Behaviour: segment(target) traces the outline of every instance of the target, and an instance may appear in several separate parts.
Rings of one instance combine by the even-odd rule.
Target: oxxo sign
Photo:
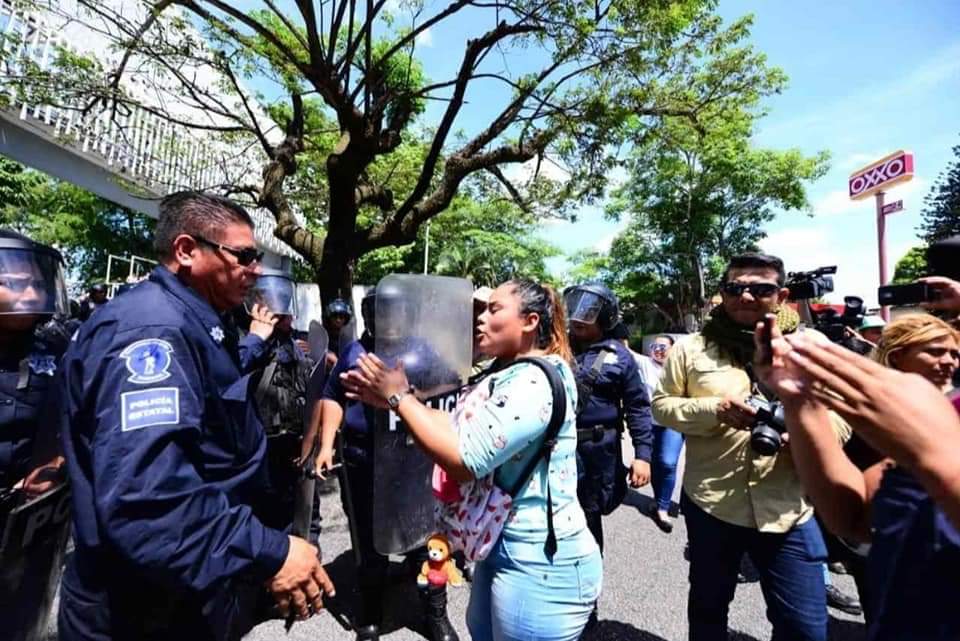
[[[853,173],[849,178],[848,187],[850,198],[855,200],[862,199],[901,182],[909,181],[913,177],[914,167],[914,158],[912,152],[900,150]]]

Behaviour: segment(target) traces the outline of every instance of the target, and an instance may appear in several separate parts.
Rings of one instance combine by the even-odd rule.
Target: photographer
[[[689,640],[727,639],[727,612],[734,595],[741,556],[748,554],[759,572],[774,638],[824,641],[827,637],[827,618],[823,568],[826,550],[810,504],[806,500],[788,448],[763,456],[750,445],[757,412],[745,399],[762,396],[750,370],[754,351],[753,328],[767,313],[774,314],[786,333],[795,331],[800,317],[784,304],[788,294],[782,260],[761,254],[746,254],[731,259],[722,279],[722,304],[714,309],[702,332],[676,345],[667,359],[652,406],[655,422],[672,426],[688,438],[682,507],[688,528],[690,559],[690,589],[688,601]],[[838,420],[834,439],[839,441],[849,433]]]
[[[898,319],[885,328],[875,357],[891,370],[837,348],[802,336],[785,338],[774,328],[769,347],[758,340],[758,373],[782,398],[792,447],[804,485],[825,522],[840,535],[872,543],[866,571],[870,583],[868,640],[893,639],[956,639],[960,633],[960,617],[954,604],[960,595],[955,578],[960,567],[960,531],[957,527],[956,455],[960,432],[955,413],[934,391],[946,389],[960,358],[960,336],[953,328],[933,316],[911,315]],[[863,471],[854,466],[832,438],[827,408],[843,414],[875,449],[891,457]]]

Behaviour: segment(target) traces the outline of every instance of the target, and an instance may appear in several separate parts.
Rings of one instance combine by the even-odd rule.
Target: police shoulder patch
[[[127,380],[132,383],[139,384],[150,384],[165,380],[170,377],[169,368],[172,363],[173,349],[169,342],[159,339],[144,339],[135,342],[126,347],[119,355],[125,360],[126,367],[131,374]]]
[[[121,393],[121,431],[126,432],[136,430],[152,426],[179,423],[180,416],[179,395],[179,389],[174,387],[164,387]]]

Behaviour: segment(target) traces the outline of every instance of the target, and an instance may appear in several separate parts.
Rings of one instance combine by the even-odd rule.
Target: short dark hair
[[[193,191],[182,191],[167,195],[160,201],[158,222],[155,229],[154,248],[160,258],[169,258],[173,242],[181,234],[196,235],[216,241],[220,239],[220,230],[229,225],[240,223],[253,228],[254,224],[248,212],[240,205],[225,197]]]
[[[661,334],[654,336],[654,337],[653,341],[659,338],[664,338],[668,340],[671,346],[675,345],[675,341],[673,337],[668,334]]]
[[[731,258],[724,271],[721,283],[726,283],[731,269],[761,269],[775,271],[777,274],[777,284],[782,288],[786,281],[786,274],[782,260],[775,256],[752,252],[748,252]]]

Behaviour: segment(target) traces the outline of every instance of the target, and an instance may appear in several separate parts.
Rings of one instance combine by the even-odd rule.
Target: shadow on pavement
[[[660,636],[637,628],[632,625],[623,622],[610,620],[601,620],[593,631],[583,636],[584,641],[668,641]]]
[[[383,621],[379,631],[382,636],[406,628],[424,637],[423,609],[416,584],[416,576],[410,566],[400,563],[391,563],[383,598]],[[326,602],[327,609],[353,623],[360,606],[359,595],[356,577],[356,562],[352,550],[347,550],[325,565],[325,569],[336,587],[336,598]]]
[[[831,615],[829,618],[829,629],[828,636],[831,641],[863,641],[866,637],[866,624],[862,621],[854,621],[843,619],[839,619]]]

